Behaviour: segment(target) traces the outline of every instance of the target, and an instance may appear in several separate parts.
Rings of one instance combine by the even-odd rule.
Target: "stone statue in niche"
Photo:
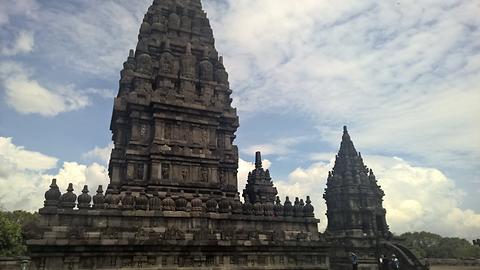
[[[189,31],[191,30],[191,26],[192,20],[187,16],[182,16],[181,21],[181,28],[186,30]]]
[[[184,54],[181,59],[181,73],[184,77],[193,79],[194,77],[195,79],[195,62],[196,62],[195,58],[192,54],[192,47],[191,43],[187,43],[185,56]]]
[[[136,178],[139,179],[143,180],[144,176],[144,164],[136,164]]]
[[[181,173],[181,178],[183,182],[187,181],[188,174],[188,170],[186,168],[182,168]]]
[[[206,130],[202,130],[201,132],[202,142],[204,144],[208,144],[208,135]]]
[[[204,167],[202,167],[201,170],[201,181],[204,182],[208,182],[208,169]]]
[[[225,172],[222,170],[220,170],[219,173],[219,182],[222,184],[224,184],[226,179],[225,178]]]
[[[210,61],[209,59],[209,55],[210,53],[208,48],[205,48],[202,60],[199,67],[200,69],[200,79],[206,81],[212,81],[213,77],[213,65]]]
[[[170,178],[170,165],[165,163],[163,164],[161,164],[161,178],[165,180]]]
[[[169,15],[168,22],[168,27],[173,29],[177,29],[180,28],[180,18],[176,13],[172,13]]]
[[[170,42],[169,40],[165,41],[163,52],[161,56],[160,63],[160,72],[166,74],[176,75],[178,71],[178,64],[176,58],[172,55],[170,47]]]
[[[136,58],[136,72],[148,75],[151,75],[152,71],[152,61],[150,55],[146,54],[142,54]]]

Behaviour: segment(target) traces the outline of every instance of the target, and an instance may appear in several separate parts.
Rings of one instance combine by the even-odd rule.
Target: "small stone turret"
[[[151,198],[149,200],[149,210],[153,211],[157,210],[161,210],[162,208],[162,201],[158,196],[158,194],[153,194]]]
[[[72,192],[74,191],[73,184],[71,183],[69,183],[67,190],[67,192],[62,195],[60,199],[60,207],[66,209],[73,209],[76,205],[77,196]]]
[[[84,187],[82,191],[82,193],[78,198],[78,208],[81,209],[88,209],[91,207],[91,203],[92,197],[87,193],[89,193],[88,186],[86,185],[84,185]]]
[[[140,210],[147,210],[148,208],[148,199],[144,191],[140,192],[139,196],[135,197],[135,209]]]
[[[274,186],[271,178],[269,170],[264,170],[262,164],[261,152],[256,152],[255,161],[255,169],[249,173],[246,187],[243,191],[243,194],[248,196],[249,202],[253,204],[258,201],[267,203],[274,203],[277,194],[277,190]]]
[[[178,211],[187,211],[187,208],[188,202],[184,197],[184,191],[182,190],[179,196],[175,201],[176,209]]]
[[[129,190],[127,190],[121,199],[122,207],[122,209],[129,210],[133,210],[134,208],[135,199],[134,198],[132,195],[132,192]]]
[[[191,203],[191,211],[194,212],[202,212],[203,210],[203,203],[201,199],[200,198],[198,191],[196,191],[196,192],[193,199],[192,199],[190,203]]]
[[[102,185],[99,185],[97,191],[96,195],[93,196],[93,208],[98,209],[104,209],[105,207],[105,198],[103,194],[103,189]]]
[[[310,196],[307,196],[306,200],[306,204],[303,209],[305,218],[306,217],[314,217],[314,207],[312,206]]]
[[[294,208],[288,196],[287,196],[285,200],[284,207],[284,215],[287,216],[293,216],[294,214]]]
[[[45,197],[44,206],[46,207],[50,207],[57,208],[60,202],[61,193],[56,183],[56,179],[52,179],[51,186],[50,184],[50,188],[47,192],[46,190]]]
[[[169,190],[166,195],[166,199],[165,197],[162,201],[162,209],[165,211],[175,211],[176,206],[175,202],[171,197],[171,195],[170,190]]]
[[[278,195],[276,198],[276,200],[274,208],[274,212],[275,216],[283,216],[284,214],[284,207],[281,203],[281,201]]]

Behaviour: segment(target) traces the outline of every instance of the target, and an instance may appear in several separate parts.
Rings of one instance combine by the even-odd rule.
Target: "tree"
[[[20,210],[17,210],[12,212],[0,211],[0,256],[15,256],[24,255],[26,251],[25,239],[33,238],[42,233],[38,225],[39,217],[39,213],[32,213]]]
[[[422,258],[426,257],[435,258],[451,258],[462,259],[473,258],[480,259],[480,247],[472,245],[471,243],[464,239],[459,238],[443,237],[439,235],[427,232],[410,232],[400,235],[400,239],[402,239],[403,244],[410,248],[418,257]]]
[[[15,256],[20,255],[24,253],[26,249],[24,243],[23,245],[22,229],[21,225],[11,220],[7,214],[3,212],[0,212],[0,256]]]

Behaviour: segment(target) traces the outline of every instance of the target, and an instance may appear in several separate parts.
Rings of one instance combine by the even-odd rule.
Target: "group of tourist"
[[[400,270],[400,264],[399,260],[394,253],[391,257],[390,259],[386,256],[382,254],[379,259],[379,264],[381,268],[381,270]],[[358,259],[356,254],[352,252],[350,257],[352,265],[352,269],[354,270],[358,270]]]

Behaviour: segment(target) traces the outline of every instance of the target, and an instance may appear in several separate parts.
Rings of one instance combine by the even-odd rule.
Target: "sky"
[[[480,238],[480,88],[480,2],[473,0],[410,0],[364,1],[342,0],[204,0],[203,4],[215,34],[217,51],[223,55],[240,120],[236,142],[239,147],[239,187],[243,188],[256,151],[260,149],[281,196],[311,196],[322,231],[326,225],[323,195],[327,176],[340,143],[343,124],[347,126],[358,151],[362,152],[366,165],[373,169],[386,194],[384,202],[390,227],[394,233],[426,230],[446,236]],[[0,203],[4,209],[36,210],[43,205],[43,196],[52,178],[56,177],[62,190],[72,181],[78,192],[85,183],[93,190],[98,184],[108,184],[107,164],[112,145],[109,127],[114,97],[118,89],[119,73],[130,49],[135,48],[140,23],[152,0],[0,0]]]

